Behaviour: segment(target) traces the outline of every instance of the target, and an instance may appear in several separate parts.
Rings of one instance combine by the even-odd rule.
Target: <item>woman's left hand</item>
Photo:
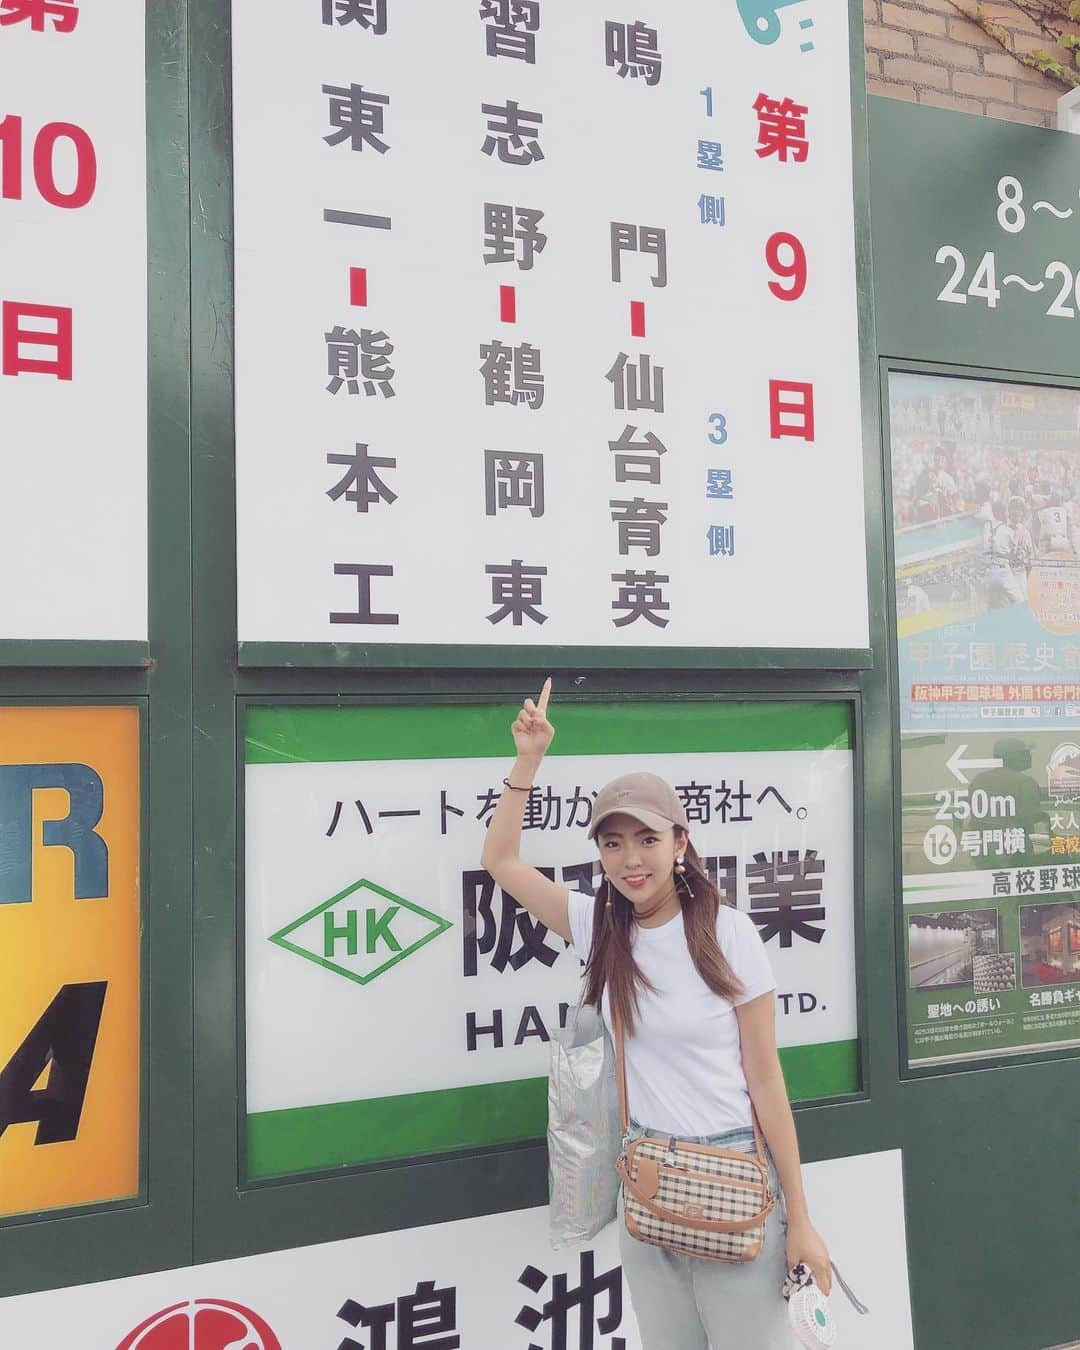
[[[788,1227],[786,1254],[789,1269],[800,1263],[806,1264],[812,1272],[815,1284],[826,1296],[831,1292],[832,1282],[831,1262],[825,1242],[808,1221],[791,1222]]]

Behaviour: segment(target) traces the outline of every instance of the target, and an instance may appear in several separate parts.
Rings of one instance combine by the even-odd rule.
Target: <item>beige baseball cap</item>
[[[617,813],[626,813],[652,829],[660,830],[677,826],[688,829],[688,821],[682,802],[672,787],[659,776],[645,772],[634,772],[616,778],[602,788],[596,797],[588,838],[594,838],[602,821],[607,817]]]

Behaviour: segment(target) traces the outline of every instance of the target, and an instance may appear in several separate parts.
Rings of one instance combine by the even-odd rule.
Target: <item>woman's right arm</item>
[[[551,689],[550,676],[541,691],[538,704],[527,698],[512,727],[518,757],[507,777],[512,787],[505,787],[489,823],[481,863],[501,888],[510,894],[531,914],[553,932],[568,941],[572,940],[569,919],[567,889],[557,884],[519,857],[523,818],[532,784],[554,735],[554,729],[546,716]]]

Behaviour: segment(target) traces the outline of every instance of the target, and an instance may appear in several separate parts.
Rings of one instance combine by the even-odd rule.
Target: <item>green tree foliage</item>
[[[991,38],[1019,62],[1044,74],[1049,78],[1069,89],[1080,86],[1080,36],[1072,30],[1072,25],[1080,23],[1080,0],[1006,0],[1015,11],[1049,40],[1047,47],[1024,53],[1013,49],[1011,33],[1001,22],[991,18],[981,3],[967,4],[960,0],[950,0],[958,12],[974,22]]]

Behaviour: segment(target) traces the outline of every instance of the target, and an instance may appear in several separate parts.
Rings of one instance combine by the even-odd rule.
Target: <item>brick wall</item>
[[[870,93],[1048,127],[1055,126],[1055,104],[1065,88],[1038,71],[1022,64],[974,23],[963,17],[951,0],[864,0],[868,88]],[[984,0],[982,8],[989,18],[1008,30],[1012,52],[1028,52],[1037,48],[1049,48],[1049,39],[1028,23],[1024,16],[1005,0]],[[961,0],[964,8],[974,9],[974,0]]]

